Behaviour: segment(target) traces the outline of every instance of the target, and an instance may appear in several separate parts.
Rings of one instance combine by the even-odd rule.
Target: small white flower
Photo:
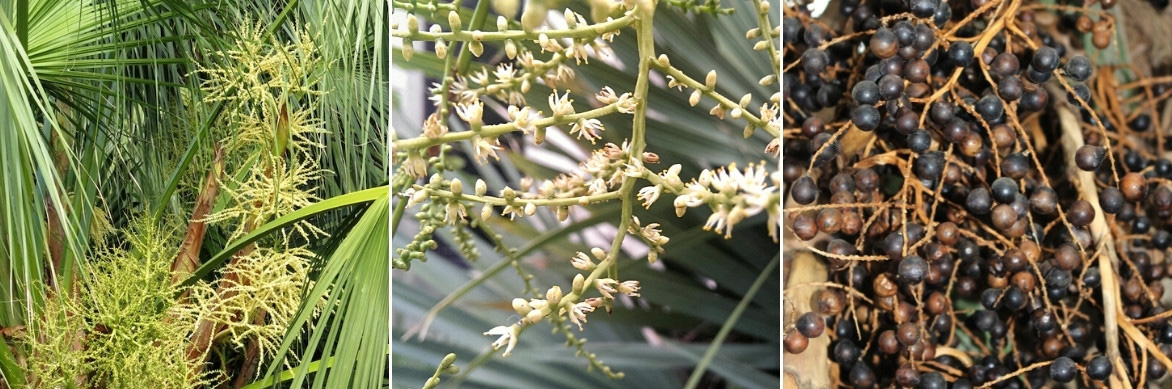
[[[592,271],[596,266],[593,262],[585,253],[581,252],[577,252],[575,256],[571,258],[571,262],[572,266],[579,270],[588,271]]]
[[[622,113],[633,114],[637,105],[637,103],[630,93],[625,93],[620,96],[619,97],[617,106],[617,110]]]
[[[611,104],[619,100],[618,99],[614,92],[609,86],[605,86],[600,92],[596,94],[596,98],[600,103],[607,104]]]
[[[601,278],[595,280],[595,287],[599,290],[600,294],[609,299],[613,299],[613,293],[619,292],[615,289],[615,285],[620,284],[616,280],[608,278]]]
[[[650,186],[640,189],[637,195],[637,199],[641,200],[643,206],[647,209],[657,200],[661,193],[662,187],[658,185]]]
[[[508,83],[512,81],[515,76],[516,72],[511,63],[503,63],[498,66],[494,71],[494,75],[497,79],[497,83]]]
[[[493,143],[497,142],[490,142],[487,140],[482,138],[475,141],[475,152],[477,160],[483,163],[487,163],[489,157],[499,160],[500,159],[495,150],[501,148]]]
[[[719,204],[716,211],[709,217],[704,226],[704,230],[712,230],[714,227],[718,232],[723,227],[728,216],[728,211],[724,204]]]
[[[523,215],[523,208],[512,205],[506,205],[504,209],[502,210],[501,215],[504,216],[508,216],[511,220],[515,220],[516,217]]]
[[[589,195],[598,195],[602,194],[606,192],[606,185],[605,181],[600,178],[592,180],[589,184],[588,191]]]
[[[423,135],[430,139],[438,139],[447,133],[448,129],[439,119],[438,111],[428,116],[423,125]]]
[[[617,284],[617,292],[633,297],[639,297],[640,295],[638,292],[640,288],[639,281],[631,280]]]
[[[482,124],[483,106],[484,108],[483,102],[477,100],[469,104],[462,103],[457,105],[456,110],[458,115],[464,120],[475,126]]]
[[[488,73],[486,69],[482,69],[475,72],[469,76],[469,80],[476,83],[480,85],[484,85],[488,84]]]
[[[427,173],[428,167],[423,157],[415,153],[410,153],[407,158],[407,160],[404,165],[407,174],[417,179],[425,177]]]
[[[527,134],[531,131],[536,131],[536,127],[535,122],[543,118],[542,117],[539,111],[535,111],[529,107],[525,106],[519,109],[516,106],[510,105],[508,109],[508,114],[515,127]]]
[[[574,101],[568,98],[569,93],[568,89],[563,95],[559,96],[556,90],[549,96],[548,101],[554,116],[557,117],[575,113],[572,103]]]
[[[572,124],[570,134],[577,134],[580,140],[583,136],[593,144],[602,137],[598,133],[598,131],[604,131],[605,129],[600,121],[596,119],[589,119],[581,118]]]
[[[501,326],[495,327],[484,333],[484,335],[499,335],[498,339],[492,343],[494,350],[496,350],[503,346],[507,345],[506,349],[502,356],[507,357],[511,352],[515,346],[517,341],[517,336],[519,333],[519,326],[515,325],[510,326]]]
[[[466,210],[463,204],[457,201],[450,201],[445,208],[446,212],[446,216],[447,222],[455,226],[459,220],[463,220],[466,214]]]
[[[571,309],[569,317],[572,323],[576,324],[581,332],[583,329],[582,324],[586,322],[586,314],[594,311],[596,309],[588,303],[584,302],[580,302],[573,305]]]

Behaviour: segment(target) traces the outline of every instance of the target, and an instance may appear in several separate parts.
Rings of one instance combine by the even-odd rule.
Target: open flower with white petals
[[[727,206],[724,204],[720,204],[716,206],[716,210],[710,216],[703,227],[704,230],[711,230],[715,229],[718,233],[727,225],[727,232],[725,236],[727,238],[731,237],[731,229],[732,225],[728,221],[730,217],[730,213]]]
[[[410,153],[407,158],[407,162],[402,166],[407,174],[417,179],[425,177],[427,175],[428,167],[424,158],[416,153]]]
[[[594,311],[595,307],[585,302],[578,302],[571,307],[569,317],[571,322],[577,325],[580,331],[584,330],[581,324],[586,323],[586,314]]]
[[[569,91],[567,91],[563,94],[559,96],[555,89],[554,92],[549,96],[548,101],[549,105],[551,108],[554,117],[557,117],[576,113],[572,105],[573,100],[569,99]]]
[[[620,283],[614,279],[606,278],[595,279],[595,286],[601,295],[609,299],[613,299],[613,294],[618,292],[614,287]]]
[[[462,103],[457,105],[456,110],[458,115],[464,120],[474,126],[482,124],[483,106],[484,108],[483,102],[478,100],[467,104]]]
[[[486,69],[481,69],[468,76],[469,80],[483,86],[489,83],[488,78],[488,73]]]
[[[540,111],[536,111],[527,106],[518,109],[517,106],[511,105],[508,108],[508,115],[515,127],[527,134],[531,131],[536,131],[536,127],[535,122],[542,118]]]
[[[597,140],[602,138],[598,133],[600,131],[604,131],[605,129],[600,121],[592,118],[591,119],[581,118],[571,125],[571,134],[576,134],[580,140],[583,136],[593,144]]]
[[[632,97],[631,93],[625,93],[620,96],[619,97],[617,106],[617,110],[622,113],[633,114],[635,110],[637,105],[637,101]]]
[[[516,325],[510,326],[501,326],[495,327],[484,333],[484,335],[499,335],[498,339],[492,343],[494,350],[498,350],[501,347],[507,345],[505,352],[501,355],[507,357],[511,352],[516,344],[520,328]]]
[[[600,103],[607,104],[612,104],[619,100],[612,88],[608,86],[604,86],[601,91],[597,93],[595,97]]]
[[[620,293],[625,294],[631,297],[639,297],[640,295],[638,292],[640,288],[639,281],[631,280],[621,282],[617,286],[617,291]]]
[[[662,191],[662,186],[658,185],[650,186],[640,189],[637,195],[637,199],[641,200],[643,206],[647,209],[657,200],[660,195]]]
[[[480,138],[475,141],[475,152],[477,160],[482,164],[488,162],[488,156],[498,160],[500,159],[495,150],[499,149],[498,143],[500,142],[495,139],[491,142],[486,139]]]
[[[582,252],[577,252],[575,256],[571,258],[571,262],[572,266],[580,270],[586,271],[590,271],[594,269],[596,265],[594,263],[589,257],[588,255]]]
[[[523,216],[523,207],[514,205],[506,205],[502,211],[500,215],[509,217],[510,220],[515,220],[516,216]]]
[[[496,77],[497,83],[502,84],[511,82],[515,76],[516,72],[511,63],[503,63],[494,69],[493,75]]]
[[[453,225],[455,225],[466,216],[466,210],[463,204],[458,201],[451,201],[446,205],[445,210],[447,222]]]

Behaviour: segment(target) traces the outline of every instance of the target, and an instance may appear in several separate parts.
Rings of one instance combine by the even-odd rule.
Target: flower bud
[[[458,12],[454,11],[450,11],[447,15],[450,27],[451,27],[452,31],[461,31],[462,23],[459,17]]]
[[[436,52],[437,58],[442,59],[446,58],[447,51],[447,45],[445,41],[441,38],[436,40],[435,50]]]
[[[729,115],[734,119],[739,119],[742,115],[742,109],[739,107],[737,107],[730,111]]]
[[[548,290],[546,294],[546,299],[550,305],[557,305],[561,299],[563,295],[562,291],[561,291],[560,287],[555,285]]]
[[[409,34],[416,34],[419,30],[419,24],[417,18],[412,14],[407,15],[407,26]]]
[[[606,258],[606,254],[605,251],[600,248],[596,247],[592,248],[591,247],[591,252],[596,258],[600,260],[604,260]]]
[[[528,314],[533,309],[524,298],[514,298],[512,301],[512,307],[519,315],[524,316]]]
[[[453,178],[449,186],[451,192],[455,195],[462,194],[462,182],[457,178]]]
[[[771,74],[764,77],[759,80],[759,85],[764,86],[768,86],[773,84],[776,80],[776,76],[772,74]]]
[[[752,124],[748,124],[743,130],[743,138],[747,138],[751,137],[754,132],[756,128],[756,126]]]
[[[506,203],[512,203],[516,197],[516,193],[513,189],[509,187],[505,187],[501,192],[501,196],[505,199]]]
[[[749,30],[748,30],[746,34],[746,39],[752,39],[757,38],[760,34],[760,28],[753,28]]]
[[[559,222],[563,222],[567,220],[568,218],[568,212],[569,210],[567,206],[560,206],[556,208],[556,215]]]
[[[472,54],[476,57],[480,57],[484,51],[484,47],[482,43],[478,41],[469,42],[469,49]]]
[[[748,105],[751,101],[751,94],[746,94],[740,99],[739,104],[742,107],[747,107]]]
[[[692,92],[689,98],[689,102],[690,106],[695,106],[700,102],[701,96],[702,95],[701,91],[697,89]]]
[[[485,220],[490,219],[493,213],[493,208],[490,204],[486,204],[482,207],[481,216],[481,220]]]
[[[663,67],[667,67],[670,66],[670,62],[668,58],[665,54],[660,54],[658,58],[657,59],[658,64]]]
[[[726,112],[723,106],[718,104],[711,109],[709,113],[714,116],[718,117],[718,118],[723,120],[725,116]]]
[[[476,183],[475,184],[475,194],[478,196],[482,196],[486,193],[487,189],[486,184],[482,179],[477,179]]]
[[[532,31],[541,26],[545,21],[548,9],[546,3],[539,1],[528,1],[521,17],[521,22],[522,26],[525,31]]]
[[[715,70],[711,70],[707,75],[705,81],[705,85],[707,89],[713,89],[715,85],[717,79],[717,75]]]
[[[532,203],[527,203],[524,208],[524,212],[526,216],[531,216],[535,214],[536,210],[536,206]]]
[[[514,59],[517,55],[517,47],[514,41],[510,39],[506,41],[505,47],[506,55],[510,60]]]
[[[528,313],[525,317],[523,321],[527,324],[535,324],[541,322],[544,316],[541,310],[533,310]]]
[[[544,127],[540,127],[535,130],[534,137],[534,142],[539,145],[543,143],[545,139],[546,134],[546,130]]]
[[[580,273],[575,275],[572,285],[572,291],[582,291],[584,284],[584,276]]]
[[[503,16],[500,17],[511,19],[515,17],[520,7],[520,0],[495,0],[490,2],[491,5],[496,14]]]
[[[411,204],[417,204],[421,203],[427,199],[428,195],[427,190],[423,189],[417,191],[411,196],[410,201]]]
[[[754,45],[753,50],[757,51],[761,51],[765,50],[769,47],[767,41],[759,41]]]
[[[497,30],[500,31],[504,31],[508,30],[508,20],[503,16],[498,15],[497,22],[496,20],[497,26]]]
[[[567,27],[571,29],[577,28],[577,19],[574,12],[568,8],[564,12],[564,18],[567,24]]]
[[[406,61],[410,61],[413,56],[414,50],[412,42],[409,38],[403,38],[402,43],[402,49],[401,47],[403,57]]]

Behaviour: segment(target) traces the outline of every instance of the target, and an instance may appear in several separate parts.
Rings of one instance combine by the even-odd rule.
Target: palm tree
[[[198,71],[218,63],[217,54],[235,48],[241,25],[264,25],[262,41],[289,42],[303,33],[312,40],[325,66],[319,87],[326,92],[309,112],[327,131],[312,137],[323,146],[309,157],[327,173],[307,184],[317,202],[259,224],[251,233],[234,237],[230,228],[211,225],[192,251],[202,264],[179,284],[188,285],[220,279],[218,272],[244,246],[283,234],[294,221],[309,219],[330,235],[319,242],[305,242],[315,260],[302,301],[330,299],[326,309],[315,310],[313,303],[299,306],[278,353],[237,383],[261,386],[282,382],[298,370],[296,381],[308,378],[318,385],[376,384],[386,377],[386,312],[357,308],[353,294],[387,287],[376,274],[386,274],[387,242],[373,237],[386,236],[386,185],[385,149],[387,41],[384,31],[385,5],[375,1],[279,2],[257,1],[234,4],[165,0],[0,0],[0,81],[5,99],[0,105],[1,192],[0,207],[0,273],[7,277],[0,286],[0,323],[9,339],[0,348],[0,371],[9,387],[26,383],[29,338],[21,333],[35,333],[45,318],[46,301],[84,300],[94,274],[106,271],[103,247],[137,248],[110,231],[130,231],[143,218],[178,242],[193,213],[198,195],[209,182],[216,146],[232,128],[226,103],[203,103],[205,77]],[[229,200],[233,180],[223,179],[227,185],[213,198],[209,211],[221,210]],[[220,355],[232,361],[246,357]]]

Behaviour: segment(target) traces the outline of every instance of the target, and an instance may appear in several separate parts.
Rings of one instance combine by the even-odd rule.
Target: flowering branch
[[[741,103],[735,102],[715,91],[715,72],[710,73],[707,81],[703,84],[691,78],[678,69],[671,66],[663,55],[659,60],[650,61],[655,68],[666,73],[679,83],[691,88],[700,93],[717,101],[719,105],[713,109],[713,114],[723,118],[725,109],[730,109],[729,114],[734,118],[743,118],[750,123],[751,128],[760,128],[774,137],[780,137],[780,129],[776,123],[767,122],[747,111],[748,100],[743,98]],[[694,105],[698,100],[698,94],[689,101]],[[751,136],[751,131],[746,131],[745,137]]]
[[[564,29],[536,31],[505,31],[489,32],[477,30],[469,31],[434,32],[416,30],[412,31],[409,22],[407,31],[399,30],[392,30],[392,36],[397,37],[418,40],[429,40],[442,39],[452,41],[474,41],[537,40],[543,36],[548,39],[571,38],[581,39],[597,37],[604,33],[619,30],[633,24],[635,20],[633,13],[629,13],[617,19],[613,19],[600,23]]]
[[[524,130],[513,123],[482,126],[479,131],[466,131],[446,134],[435,138],[429,138],[424,136],[397,141],[392,144],[394,149],[402,151],[421,149],[442,144],[471,139],[477,136],[488,138],[496,137],[507,133]],[[593,119],[608,115],[619,111],[620,103],[616,102],[602,107],[580,113],[568,114],[558,117],[544,118],[531,122],[532,126],[539,128],[562,125],[576,122],[581,119]]]

